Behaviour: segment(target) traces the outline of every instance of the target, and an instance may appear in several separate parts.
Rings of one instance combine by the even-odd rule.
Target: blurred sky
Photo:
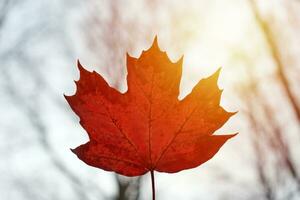
[[[56,153],[67,167],[82,180],[87,188],[89,182],[95,182],[107,196],[112,196],[116,191],[113,173],[93,168],[84,164],[69,149],[84,143],[89,139],[84,129],[79,125],[77,116],[73,113],[64,99],[63,94],[72,95],[75,91],[74,80],[78,80],[79,74],[75,64],[78,58],[88,70],[95,70],[104,76],[108,82],[113,83],[117,73],[121,73],[122,83],[119,89],[124,92],[127,88],[125,78],[125,53],[138,57],[142,51],[149,48],[155,35],[157,35],[160,48],[166,51],[172,61],[178,60],[184,54],[183,73],[180,98],[188,94],[198,80],[212,74],[217,68],[222,67],[218,86],[224,89],[221,104],[227,111],[239,111],[239,113],[230,119],[217,133],[227,133],[240,132],[237,136],[225,144],[213,159],[199,167],[174,174],[156,173],[157,199],[221,199],[220,195],[227,199],[241,199],[248,195],[248,199],[256,199],[261,191],[257,186],[258,178],[253,164],[255,157],[249,138],[249,124],[245,123],[240,95],[241,86],[247,84],[249,74],[244,68],[250,67],[260,81],[260,86],[267,96],[277,97],[274,103],[282,113],[281,125],[286,127],[288,137],[291,141],[299,139],[296,125],[291,123],[290,116],[291,110],[277,104],[284,97],[276,95],[279,87],[270,80],[275,70],[269,50],[256,22],[248,1],[244,0],[217,0],[153,1],[157,6],[150,12],[146,1],[119,1],[122,22],[129,22],[125,29],[111,29],[125,35],[134,45],[127,49],[120,43],[122,56],[120,66],[113,65],[107,66],[109,61],[102,62],[105,57],[112,57],[104,50],[91,53],[84,38],[88,32],[94,32],[85,21],[91,13],[91,4],[79,1],[37,1],[27,0],[18,1],[12,5],[5,22],[0,31],[0,66],[2,70],[0,94],[0,128],[0,148],[1,164],[0,193],[3,199],[26,199],[16,183],[33,189],[41,200],[57,193],[65,199],[72,199],[74,194],[62,176],[54,170],[44,149],[40,146],[38,138],[39,132],[33,129],[21,107],[15,105],[24,103],[38,108],[39,115],[47,131],[47,138]],[[267,14],[272,10],[282,21],[286,20],[286,13],[282,10],[281,1],[265,1],[260,6],[261,11]],[[110,14],[108,10],[109,0],[97,1],[97,16],[102,19],[108,18]],[[148,199],[151,192],[149,174],[143,178],[142,199]],[[6,86],[8,76],[21,99],[16,103],[11,97]],[[41,81],[37,81],[32,75],[32,71],[38,74]],[[116,73],[111,76],[107,71],[107,67]],[[91,200],[96,192],[91,187]],[[299,47],[291,45],[299,54]],[[48,90],[40,90],[45,84]],[[287,38],[291,34],[287,28]],[[299,147],[295,151],[299,156]],[[102,30],[101,23],[98,28]],[[299,165],[300,159],[296,159]]]

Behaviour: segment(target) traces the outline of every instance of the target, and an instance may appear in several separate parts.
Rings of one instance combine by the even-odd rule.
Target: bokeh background
[[[171,60],[175,61],[184,54],[183,73],[180,98],[184,97],[198,80],[209,75],[219,67],[223,66],[218,85],[224,89],[221,104],[228,111],[240,111],[226,123],[218,133],[230,133],[238,131],[239,135],[225,144],[217,155],[211,160],[197,168],[173,174],[156,173],[157,199],[228,200],[296,200],[300,198],[300,0],[294,0],[159,0],[90,0],[86,1],[72,0],[39,0],[0,0],[0,199],[11,200],[146,200],[151,198],[150,178],[148,174],[138,178],[127,178],[85,165],[69,150],[88,140],[85,130],[78,124],[78,118],[71,110],[62,94],[72,95],[75,91],[75,85],[73,81],[79,79],[79,74],[76,65],[77,58],[89,70],[95,70],[104,76],[111,86],[123,91],[127,89],[125,78],[126,73],[125,60],[126,52],[135,57],[139,56],[142,50],[149,48],[156,34],[160,48],[168,53]]]

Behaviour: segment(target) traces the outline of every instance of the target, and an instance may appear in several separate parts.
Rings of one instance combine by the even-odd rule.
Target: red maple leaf
[[[190,94],[182,100],[178,100],[179,88],[182,72],[182,57],[177,63],[172,63],[165,52],[160,51],[156,39],[148,51],[143,51],[139,59],[127,55],[127,79],[128,89],[125,93],[121,93],[108,85],[106,81],[98,73],[85,70],[79,62],[80,78],[76,83],[77,89],[75,95],[65,97],[73,110],[80,118],[80,124],[88,133],[90,141],[72,150],[86,164],[109,171],[113,171],[126,176],[136,176],[155,171],[173,173],[182,170],[197,167],[213,157],[227,140],[235,135],[213,135],[234,113],[225,111],[219,104],[222,91],[218,88],[217,83],[220,70],[216,71],[213,75],[198,82]]]

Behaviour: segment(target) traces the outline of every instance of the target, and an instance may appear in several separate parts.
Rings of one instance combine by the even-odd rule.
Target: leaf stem
[[[155,186],[154,171],[152,170],[149,172],[151,173],[151,177],[152,189],[152,200],[155,200]]]

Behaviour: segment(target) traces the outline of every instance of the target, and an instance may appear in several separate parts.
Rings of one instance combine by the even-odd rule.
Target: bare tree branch
[[[298,122],[300,122],[300,107],[298,104],[297,99],[290,88],[288,79],[284,71],[284,65],[281,59],[280,52],[276,44],[276,42],[273,36],[272,31],[269,24],[262,18],[257,7],[256,2],[255,0],[249,0],[249,3],[254,14],[255,19],[258,25],[264,36],[268,46],[271,54],[275,62],[278,75],[278,77],[282,85],[290,103],[295,113]]]

